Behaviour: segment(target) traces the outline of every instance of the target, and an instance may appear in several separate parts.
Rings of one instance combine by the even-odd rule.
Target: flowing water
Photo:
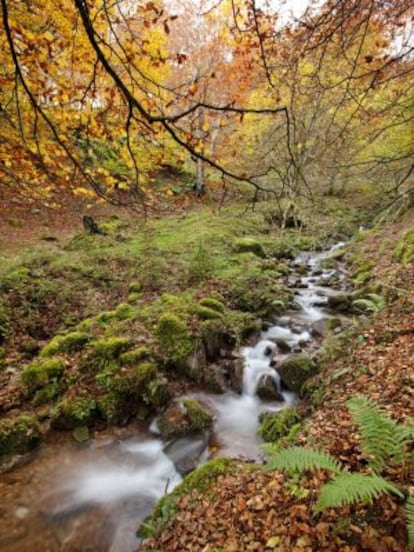
[[[205,437],[181,439],[172,443],[163,443],[152,430],[154,425],[148,429],[141,426],[131,426],[122,430],[112,428],[94,436],[93,440],[81,446],[68,438],[54,435],[54,440],[26,459],[27,463],[3,474],[0,484],[0,551],[15,552],[95,551],[130,552],[139,546],[134,531],[160,497],[174,488],[181,480],[182,467],[188,458],[196,457],[200,465],[212,454]],[[325,284],[335,271],[320,269],[320,263],[332,250],[316,254],[302,253],[295,262],[307,265],[306,275],[298,280],[295,300],[297,309],[288,312],[262,333],[254,346],[245,347],[241,350],[245,363],[242,395],[231,392],[222,395],[196,394],[215,413],[214,442],[214,455],[238,457],[257,460],[261,458],[261,442],[257,434],[258,417],[262,411],[277,411],[295,403],[296,396],[284,389],[274,366],[287,355],[286,351],[312,350],[315,345],[311,330],[312,323],[327,316],[324,307],[331,289]],[[256,394],[257,385],[263,374],[273,379],[283,400],[277,401],[262,401]]]

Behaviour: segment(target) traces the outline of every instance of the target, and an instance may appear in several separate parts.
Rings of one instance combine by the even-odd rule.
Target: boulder
[[[216,364],[211,364],[206,367],[203,376],[203,383],[210,392],[219,394],[224,393],[227,389],[227,384],[225,376],[224,371],[220,365]]]
[[[209,412],[196,399],[184,398],[183,399],[172,402],[168,408],[158,418],[157,423],[161,436],[165,440],[179,438],[194,433],[201,433],[207,430],[212,426],[213,418]]]
[[[284,385],[290,390],[297,393],[300,393],[303,385],[308,379],[317,373],[318,369],[316,364],[310,356],[304,353],[297,353],[290,356],[283,361],[281,363],[278,367],[278,372]]]
[[[280,394],[277,383],[270,374],[265,374],[260,377],[257,385],[256,394],[263,400],[280,401],[284,400],[282,395]]]
[[[227,364],[227,372],[230,383],[231,388],[237,393],[241,394],[243,390],[244,359],[240,358],[235,360],[231,363]]]
[[[352,309],[352,298],[353,300],[352,294],[344,292],[339,292],[328,297],[328,307],[333,310],[339,312],[350,312]]]
[[[287,341],[282,338],[276,338],[272,340],[276,343],[278,350],[279,353],[284,354],[291,352],[291,346]]]
[[[326,317],[312,323],[311,328],[312,334],[317,336],[324,337],[330,333],[337,328],[341,327],[342,324],[340,319],[336,317]]]

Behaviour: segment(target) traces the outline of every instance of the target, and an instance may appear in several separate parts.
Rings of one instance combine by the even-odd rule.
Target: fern
[[[414,550],[414,497],[410,496],[407,500],[406,505],[407,527],[408,531],[409,545],[409,550]]]
[[[391,492],[403,498],[403,495],[395,485],[376,475],[366,475],[355,473],[342,473],[335,476],[333,480],[322,487],[320,495],[316,505],[316,511],[319,512],[326,508],[353,504],[359,502],[372,503],[374,499],[382,494]]]
[[[325,469],[337,474],[341,473],[342,469],[341,464],[334,458],[326,452],[313,449],[294,446],[282,450],[272,455],[265,467],[270,470],[277,469],[285,470],[289,472],[301,472],[316,469]]]
[[[367,399],[360,397],[355,397],[348,400],[347,405],[358,428],[361,435],[361,448],[364,455],[367,459],[374,472],[380,473],[387,463],[396,464],[402,464],[407,457],[406,448],[412,435],[412,429],[397,423],[383,413],[379,406]]]

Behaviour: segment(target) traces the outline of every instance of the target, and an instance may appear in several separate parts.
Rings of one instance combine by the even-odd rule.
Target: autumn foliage
[[[356,174],[369,181],[381,181],[385,191],[397,197],[410,191],[413,168],[412,134],[413,128],[413,107],[410,89],[413,74],[412,3],[408,0],[383,3],[372,0],[328,0],[320,8],[310,4],[300,20],[288,20],[265,5],[260,8],[254,0],[238,1],[222,0],[212,5],[188,0],[180,6],[158,0],[138,3],[97,0],[1,0],[2,22],[0,33],[0,178],[2,189],[27,197],[47,198],[63,189],[89,197],[100,197],[116,203],[132,203],[145,207],[158,201],[157,171],[162,167],[193,172],[195,165],[222,179],[225,187],[245,182],[257,193],[266,192],[278,197],[321,192],[320,182],[331,193],[343,189]]]

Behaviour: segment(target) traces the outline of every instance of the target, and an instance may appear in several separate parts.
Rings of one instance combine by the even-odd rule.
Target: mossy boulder
[[[292,427],[297,425],[301,421],[302,417],[296,408],[285,408],[278,412],[265,412],[260,415],[259,420],[260,424],[258,430],[259,434],[265,442],[275,442],[282,438],[287,436],[291,431]]]
[[[212,425],[213,419],[209,412],[197,401],[186,397],[185,399],[173,402],[167,409],[158,419],[158,425],[162,438],[166,440],[181,437],[193,433],[199,433],[208,430]]]
[[[158,342],[160,357],[165,359],[167,365],[172,365],[176,367],[180,367],[184,365],[193,348],[193,344],[187,324],[183,319],[172,313],[165,313],[160,316],[156,330],[156,334]]]
[[[137,364],[143,360],[149,358],[151,353],[148,347],[144,346],[138,348],[121,354],[119,358],[121,365],[133,365]]]
[[[81,350],[91,339],[90,335],[81,331],[75,331],[62,335],[57,335],[42,349],[41,356],[53,356],[60,353],[72,353]]]
[[[208,308],[217,312],[222,313],[225,311],[225,306],[223,302],[215,298],[211,297],[207,297],[200,299],[199,303],[200,305]]]
[[[222,319],[223,315],[221,312],[206,306],[200,305],[194,305],[190,310],[191,313],[195,315],[201,320],[205,320]]]
[[[337,328],[340,328],[342,324],[340,318],[331,316],[332,317],[325,317],[319,320],[314,321],[311,325],[311,329],[313,334],[317,336],[325,337],[326,336]]]
[[[304,353],[297,354],[293,354],[288,357],[278,366],[277,370],[285,386],[290,390],[297,393],[300,393],[303,385],[308,379],[317,373],[318,369],[317,365],[310,356]]]
[[[58,403],[52,413],[51,425],[54,429],[71,430],[80,426],[87,426],[92,424],[97,413],[97,406],[95,400],[89,397],[79,397],[71,398],[67,397]]]
[[[123,352],[131,346],[132,342],[131,338],[123,337],[110,337],[101,339],[94,342],[92,350],[92,356],[104,360],[111,360],[119,357],[121,354]]]
[[[250,252],[257,256],[261,258],[265,258],[266,254],[263,245],[260,241],[255,238],[246,236],[244,237],[240,237],[235,240],[233,244],[233,250],[237,253],[245,253]]]
[[[22,454],[30,451],[34,449],[41,443],[42,439],[41,429],[37,421],[31,416],[23,414],[17,417],[1,419],[0,424],[0,461],[15,454]]]
[[[337,312],[341,312],[346,313],[352,311],[352,304],[353,298],[352,294],[344,292],[339,292],[328,297],[328,307],[333,310]]]
[[[65,369],[65,365],[62,359],[53,357],[51,358],[41,358],[24,367],[22,371],[22,379],[30,393],[44,387],[54,381],[58,380],[62,375]]]
[[[136,309],[129,304],[128,302],[123,302],[125,303],[120,303],[115,309],[115,313],[117,320],[129,320],[135,317],[136,313]]]

